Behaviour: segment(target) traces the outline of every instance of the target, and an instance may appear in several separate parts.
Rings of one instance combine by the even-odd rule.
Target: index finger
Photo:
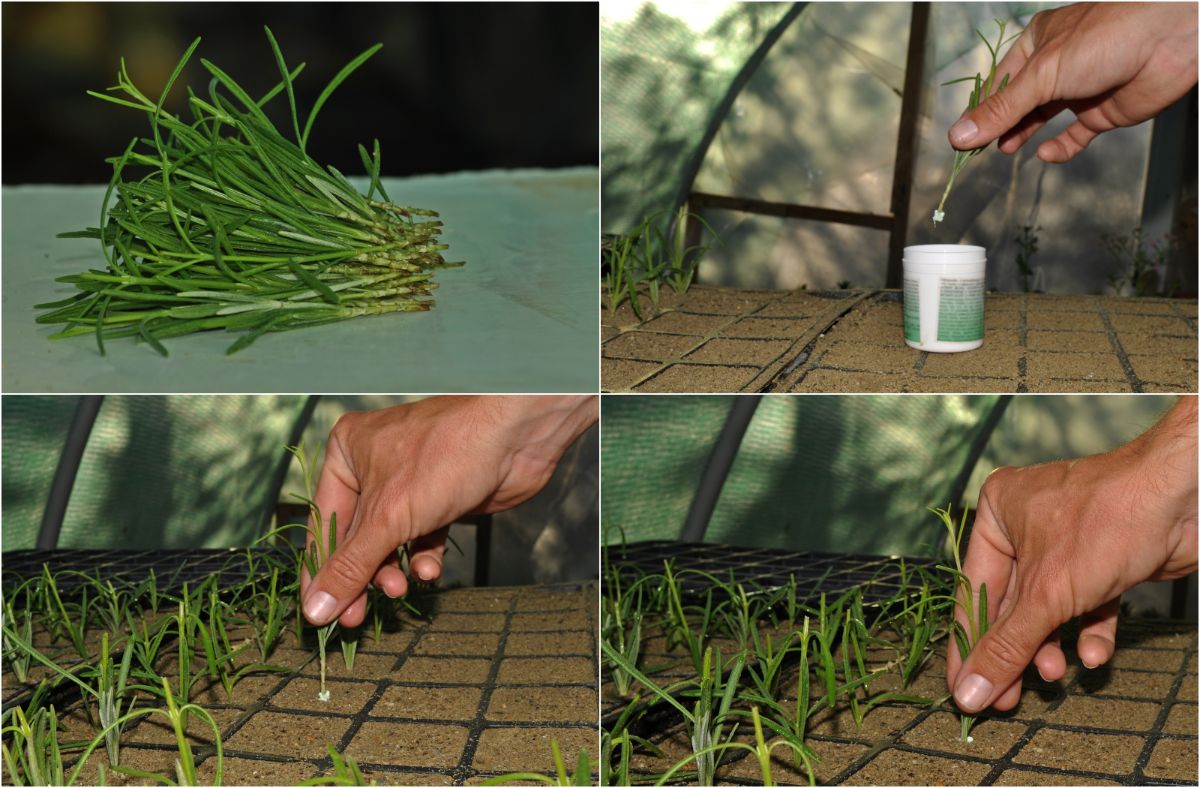
[[[971,586],[973,598],[970,603],[977,615],[980,586],[986,586],[989,624],[1005,604],[1015,566],[1015,550],[1001,527],[987,494],[986,484],[978,501],[975,520],[969,539],[966,556],[963,560],[962,570]],[[953,688],[962,660],[954,638],[949,638],[947,658],[947,686]],[[955,619],[967,630],[968,623],[963,603],[965,599],[961,586],[956,588]]]
[[[349,466],[339,446],[331,438],[320,474],[314,499],[324,521],[323,527],[328,527],[336,515],[337,537],[338,544],[342,544],[352,529],[360,492],[358,481]],[[309,526],[306,530],[305,550],[311,549],[314,538],[314,524],[310,513]],[[311,579],[305,566],[301,572],[300,594],[302,599]]]
[[[1027,115],[1043,102],[1044,86],[1039,83],[1037,71],[1026,67],[1033,56],[1034,49],[1032,29],[1027,28],[1005,55],[997,64],[993,91],[988,98],[980,100],[974,109],[968,109],[950,128],[948,137],[952,147],[961,150],[982,148],[1011,130]],[[998,88],[1008,77],[1004,90]]]

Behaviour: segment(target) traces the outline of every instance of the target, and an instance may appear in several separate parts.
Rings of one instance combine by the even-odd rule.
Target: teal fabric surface
[[[3,392],[449,393],[454,392],[595,392],[598,388],[598,306],[595,292],[599,214],[597,169],[491,171],[383,180],[394,202],[437,210],[445,223],[446,259],[467,261],[466,267],[439,272],[436,308],[428,312],[365,317],[311,329],[264,336],[248,349],[230,357],[223,352],[238,336],[218,330],[169,340],[166,360],[143,344],[123,339],[106,343],[107,356],[100,356],[93,338],[48,339],[57,327],[36,325],[34,304],[66,298],[74,288],[54,282],[55,277],[105,265],[96,240],[56,238],[56,233],[97,225],[104,186],[16,186],[3,188]]]

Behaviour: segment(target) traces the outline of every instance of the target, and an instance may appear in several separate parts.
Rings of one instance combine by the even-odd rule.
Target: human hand
[[[952,146],[960,150],[979,148],[998,138],[1000,151],[1011,154],[1060,111],[1071,110],[1077,119],[1061,133],[1038,146],[1037,157],[1048,162],[1066,162],[1085,148],[1097,135],[1115,128],[1135,125],[1155,116],[1197,84],[1197,8],[1195,3],[1082,3],[1037,13],[997,67],[997,80],[1010,73],[1009,85],[960,118],[948,131]]]
[[[597,417],[596,397],[506,396],[445,396],[372,412],[344,414],[332,430],[314,500],[327,520],[336,512],[337,548],[312,579],[302,572],[301,597],[305,618],[318,627],[337,619],[346,627],[358,626],[366,615],[366,586],[371,581],[392,598],[406,594],[409,585],[398,563],[397,548],[411,541],[410,571],[425,582],[439,578],[449,524],[463,514],[500,512],[526,501],[545,486],[566,449]]]
[[[989,628],[962,665],[957,648],[947,649],[947,684],[961,710],[972,714],[990,705],[1003,712],[1016,706],[1020,698],[1022,672],[1032,660],[1043,678],[1052,682],[1064,676],[1067,664],[1058,640],[1058,627],[1075,616],[1081,617],[1077,654],[1088,669],[1107,662],[1114,650],[1120,594],[1141,581],[1177,579],[1197,570],[1197,406],[1195,397],[1183,397],[1155,427],[1133,441],[1107,454],[1022,468],[1002,468],[991,474],[982,489],[963,569],[976,596],[981,584],[987,584]],[[961,606],[955,606],[959,622],[968,625]]]

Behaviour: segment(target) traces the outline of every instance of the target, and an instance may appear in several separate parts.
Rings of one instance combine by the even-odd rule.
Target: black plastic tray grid
[[[84,583],[84,579],[73,573],[77,572],[117,583],[137,584],[149,577],[153,569],[160,592],[172,594],[181,591],[184,583],[194,586],[219,573],[219,586],[226,587],[240,585],[249,579],[250,566],[247,560],[247,549],[254,553],[256,561],[274,556],[285,566],[292,566],[291,552],[283,548],[258,547],[250,548],[193,549],[183,550],[84,550],[80,549],[7,551],[3,555],[3,586],[7,591],[24,580],[41,574],[43,565],[48,565],[61,595],[70,596]]]
[[[904,589],[899,557],[822,553],[729,545],[653,540],[606,547],[606,560],[622,574],[623,580],[629,581],[645,574],[662,574],[665,561],[669,561],[677,574],[686,570],[701,570],[727,583],[731,578],[747,588],[773,589],[787,586],[794,575],[797,587],[797,602],[815,604],[823,591],[831,599],[856,587],[863,587],[864,601],[869,604],[893,598]],[[683,572],[678,579],[684,593],[700,594],[712,587],[711,581],[700,575]],[[938,562],[930,558],[904,557],[905,569],[910,573],[918,567],[931,568]]]

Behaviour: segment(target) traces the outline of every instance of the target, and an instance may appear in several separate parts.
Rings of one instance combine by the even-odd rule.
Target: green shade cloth
[[[704,542],[844,553],[924,554],[941,539],[940,525],[925,507],[945,505],[986,415],[998,400],[993,396],[764,396],[749,425],[704,536]],[[611,396],[603,401],[602,473],[604,541],[659,539],[677,539],[703,470],[732,403],[731,396]]]
[[[437,210],[445,223],[446,259],[467,261],[467,267],[438,272],[437,306],[430,312],[361,318],[307,330],[265,336],[248,349],[228,358],[223,351],[241,334],[208,332],[166,341],[168,360],[132,339],[106,342],[107,357],[100,356],[92,338],[47,339],[58,327],[36,325],[33,304],[58,300],[75,291],[53,279],[105,264],[96,240],[56,238],[57,233],[97,225],[104,187],[20,186],[3,188],[3,388],[5,392],[218,392],[222,393],[309,392],[332,393],[401,392],[594,392],[598,387],[595,275],[597,262],[598,174],[594,167],[553,170],[492,171],[383,180],[394,202]]]
[[[140,549],[248,546],[264,532],[264,514],[276,504],[273,478],[285,455],[285,446],[306,398],[297,396],[109,396],[103,400],[79,466],[57,544],[61,548],[109,548]],[[78,397],[5,397],[3,412],[3,550],[35,547],[48,494]]]

